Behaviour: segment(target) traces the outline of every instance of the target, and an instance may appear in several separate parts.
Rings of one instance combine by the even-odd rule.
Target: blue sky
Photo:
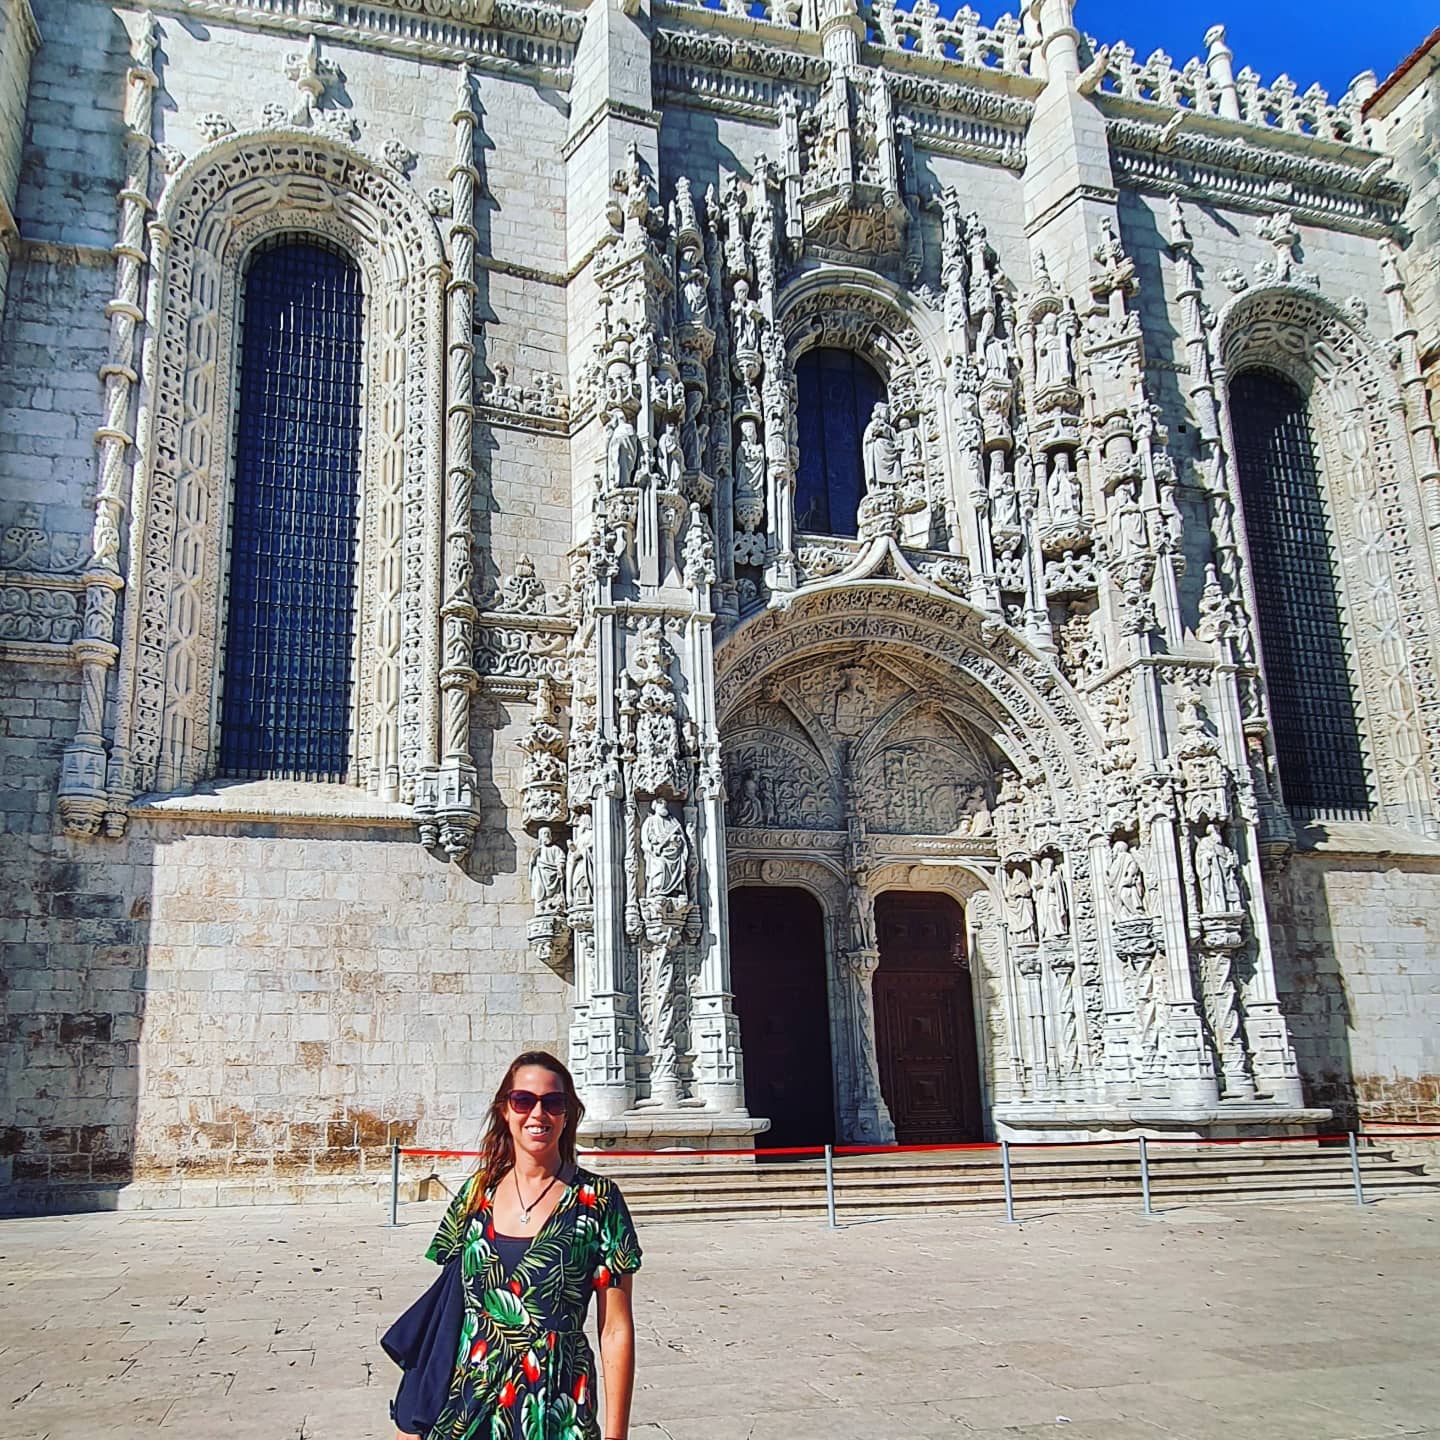
[[[1357,73],[1373,68],[1381,80],[1440,23],[1440,3],[1432,0],[1316,0],[1151,0],[1151,4],[1124,0],[1077,0],[1076,27],[1102,41],[1126,40],[1142,59],[1162,47],[1178,62],[1204,51],[1204,33],[1212,23],[1225,23],[1237,70],[1248,63],[1268,82],[1284,71],[1304,90],[1317,79],[1337,99]],[[1017,4],[971,2],[988,22]],[[960,0],[941,0],[951,14]]]

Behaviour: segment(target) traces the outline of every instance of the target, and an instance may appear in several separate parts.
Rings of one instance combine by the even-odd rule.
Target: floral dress
[[[641,1264],[641,1250],[621,1192],[610,1180],[580,1168],[514,1271],[508,1273],[494,1243],[493,1189],[473,1216],[467,1216],[474,1179],[455,1197],[426,1255],[440,1265],[460,1253],[465,1308],[459,1348],[447,1403],[427,1435],[427,1440],[598,1440],[594,1356],[583,1329],[592,1291],[616,1286]]]

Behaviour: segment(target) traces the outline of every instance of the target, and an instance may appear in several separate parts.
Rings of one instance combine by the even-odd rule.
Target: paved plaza
[[[1440,1437],[1440,1201],[1390,1200],[1362,1212],[1338,1202],[1177,1210],[1156,1221],[1110,1209],[1039,1215],[1016,1227],[966,1214],[858,1224],[834,1233],[807,1221],[650,1225],[637,1296],[639,1355],[634,1440],[923,1440],[945,1436],[1063,1436],[1067,1440],[1346,1440],[1395,1435]],[[408,1206],[396,1231],[369,1205],[8,1220],[0,1223],[0,1434],[8,1440],[123,1440],[155,1434],[240,1440],[389,1440],[385,1405],[396,1377],[376,1338],[434,1273],[420,1260],[439,1206]]]

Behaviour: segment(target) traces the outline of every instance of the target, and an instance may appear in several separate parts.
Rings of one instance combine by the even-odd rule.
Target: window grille
[[[1229,391],[1240,486],[1257,598],[1264,667],[1275,729],[1275,746],[1287,805],[1301,811],[1339,816],[1369,813],[1371,802],[1331,538],[1305,398],[1289,380],[1271,371],[1249,371],[1235,378]]]
[[[230,777],[344,781],[348,767],[359,478],[362,317],[363,300],[359,271],[346,256],[320,243],[288,240],[256,253],[246,273],[223,678],[219,772]]]
[[[853,537],[858,531],[858,504],[865,492],[861,441],[875,405],[885,399],[885,389],[877,373],[859,356],[844,350],[816,349],[802,356],[796,367],[799,414],[799,463],[794,504],[796,531]]]

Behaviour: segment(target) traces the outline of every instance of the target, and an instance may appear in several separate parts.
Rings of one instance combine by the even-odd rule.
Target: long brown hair
[[[521,1053],[511,1062],[492,1100],[487,1128],[481,1147],[481,1158],[471,1182],[469,1213],[474,1213],[481,1207],[487,1190],[492,1189],[514,1166],[514,1146],[507,1119],[508,1095],[513,1088],[515,1074],[521,1068],[532,1066],[547,1069],[561,1079],[566,1100],[566,1119],[559,1142],[562,1165],[574,1165],[576,1161],[578,1126],[585,1112],[570,1071],[557,1057],[547,1051],[534,1050]]]

